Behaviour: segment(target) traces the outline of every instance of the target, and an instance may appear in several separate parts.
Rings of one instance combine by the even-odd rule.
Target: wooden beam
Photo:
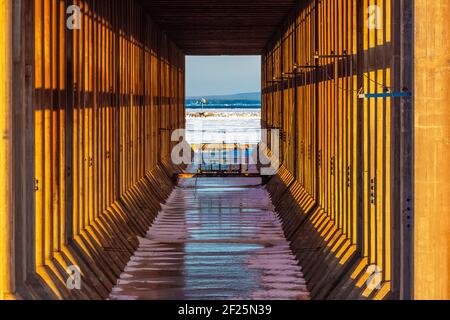
[[[414,85],[414,125],[415,129],[414,172],[414,203],[408,208],[414,208],[414,212],[408,211],[402,214],[414,218],[413,226],[414,230],[414,290],[413,294],[415,299],[433,299],[446,300],[450,299],[450,205],[448,201],[450,194],[450,169],[448,160],[450,156],[449,134],[450,120],[450,110],[447,105],[450,100],[450,78],[448,70],[448,63],[450,59],[450,49],[448,23],[450,16],[450,7],[447,1],[416,0],[414,4],[414,72],[415,76]]]
[[[11,297],[15,290],[14,281],[14,248],[13,244],[14,236],[14,209],[12,199],[13,191],[12,177],[13,169],[12,160],[13,149],[12,138],[12,99],[11,95],[12,85],[12,20],[13,6],[11,0],[0,0],[0,27],[3,31],[0,36],[0,74],[3,84],[0,88],[0,153],[5,157],[0,163],[0,231],[0,272],[0,299],[6,299]]]

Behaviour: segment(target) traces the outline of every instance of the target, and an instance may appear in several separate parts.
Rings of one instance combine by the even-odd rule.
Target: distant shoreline
[[[240,105],[232,106],[216,105],[218,106],[205,106],[204,108],[196,106],[195,107],[191,106],[186,106],[186,109],[191,110],[208,110],[227,109],[231,110],[238,109],[261,109],[261,106],[254,105],[244,106]]]
[[[185,99],[186,108],[191,109],[202,109],[203,106],[206,109],[261,109],[262,102],[260,93],[245,93],[241,94],[224,96],[212,96],[203,98],[197,97],[189,97]],[[206,102],[202,107],[202,101],[206,100]]]
[[[235,94],[218,95],[196,96],[190,96],[186,97],[186,101],[191,101],[200,100],[204,98],[208,100],[209,101],[256,101],[261,102],[261,93],[260,91],[258,92],[239,93]]]
[[[245,107],[239,106],[241,107],[230,108],[222,106],[215,108],[205,108],[203,112],[201,108],[187,108],[186,113],[187,118],[257,118],[257,119],[261,118],[261,112],[260,108],[252,107]]]
[[[203,108],[208,109],[261,109],[261,101],[210,101],[203,106]],[[186,101],[186,109],[202,109],[202,106],[198,101]]]

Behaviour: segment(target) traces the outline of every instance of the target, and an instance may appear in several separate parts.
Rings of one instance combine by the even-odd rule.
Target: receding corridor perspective
[[[0,0],[0,300],[235,299],[282,299],[305,300],[364,299],[373,300],[450,299],[450,139],[449,4],[447,0]],[[186,56],[245,55],[261,57],[261,131],[268,133],[264,142],[217,145],[219,151],[258,160],[250,165],[210,165],[174,160],[179,155],[177,132],[186,128]],[[183,144],[184,156],[203,154],[204,147]]]
[[[169,198],[135,254],[127,266],[118,283],[112,292],[111,299],[234,299],[309,299],[305,281],[297,262],[284,236],[280,221],[271,202],[269,194],[261,185],[261,179],[249,178],[199,178],[200,181],[190,180],[182,181]]]

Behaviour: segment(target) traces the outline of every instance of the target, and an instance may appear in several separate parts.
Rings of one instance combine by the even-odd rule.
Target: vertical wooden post
[[[1,0],[0,3],[0,36],[0,80],[2,84],[0,87],[0,153],[4,158],[0,163],[0,237],[0,299],[8,298],[14,291],[14,248],[13,244],[14,234],[13,228],[14,222],[13,216],[14,210],[11,196],[13,187],[12,182],[12,152],[13,148],[12,143],[12,103],[11,99],[12,63],[12,54],[11,50],[12,46],[12,5],[11,0]]]
[[[13,7],[13,39],[12,44],[13,56],[12,93],[13,117],[12,138],[14,142],[12,168],[13,184],[14,190],[10,200],[14,202],[14,226],[15,238],[10,240],[15,242],[15,276],[17,294],[23,297],[27,297],[27,293],[24,287],[29,274],[34,272],[34,194],[35,185],[29,181],[34,181],[34,152],[33,148],[34,142],[34,113],[32,100],[34,87],[32,67],[34,59],[34,49],[33,0],[17,0],[12,3]]]
[[[412,19],[410,12],[414,11],[414,38],[410,37],[405,45],[414,46],[414,88],[409,90],[414,90],[414,124],[415,128],[414,155],[414,197],[405,199],[411,201],[403,207],[402,217],[414,231],[414,246],[413,299],[450,299],[450,202],[450,167],[449,163],[450,153],[450,75],[449,70],[450,48],[448,23],[450,19],[450,1],[417,0],[411,1],[401,1],[410,15],[404,17],[406,31],[410,31]],[[405,119],[412,122],[412,105],[404,105]],[[405,81],[410,81],[411,77],[405,77]],[[411,57],[405,63],[411,62]],[[405,128],[411,131],[411,126]],[[411,237],[406,232],[404,236]]]
[[[63,242],[67,243],[68,239],[74,235],[74,214],[73,216],[74,208],[74,171],[73,169],[76,164],[76,160],[74,156],[74,115],[75,101],[74,74],[74,31],[64,28],[64,35],[66,46],[65,55],[66,75],[65,84],[66,82],[66,107],[65,111],[66,115],[65,119],[66,119],[64,126],[65,130],[65,151],[66,155],[65,160],[65,184],[66,194],[65,201],[66,205],[65,210],[65,225],[63,226],[66,230],[63,237]],[[66,8],[73,4],[73,0],[65,0],[65,6]]]
[[[414,274],[413,264],[414,228],[415,219],[414,214],[414,186],[416,177],[414,172],[415,152],[421,155],[427,151],[414,150],[414,115],[413,100],[410,98],[401,99],[400,107],[401,115],[401,178],[401,202],[400,206],[401,212],[401,281],[400,298],[408,300],[413,298]],[[414,22],[413,18],[414,6],[413,2],[406,0],[402,0],[400,7],[401,43],[401,90],[414,90],[414,71],[412,67],[414,64]],[[432,210],[430,206],[434,201],[429,204],[427,200],[426,211]],[[437,230],[433,230],[433,234],[438,234]],[[445,210],[442,206],[438,210]],[[448,241],[446,247],[448,254]],[[423,181],[420,177],[418,181]]]

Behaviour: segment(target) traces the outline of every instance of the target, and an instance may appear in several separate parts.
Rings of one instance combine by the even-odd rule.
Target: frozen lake
[[[207,117],[198,117],[199,109],[187,109],[187,120],[186,127],[187,141],[192,145],[222,143],[231,144],[235,143],[246,144],[256,144],[260,142],[261,138],[261,118],[260,109],[205,109]]]

